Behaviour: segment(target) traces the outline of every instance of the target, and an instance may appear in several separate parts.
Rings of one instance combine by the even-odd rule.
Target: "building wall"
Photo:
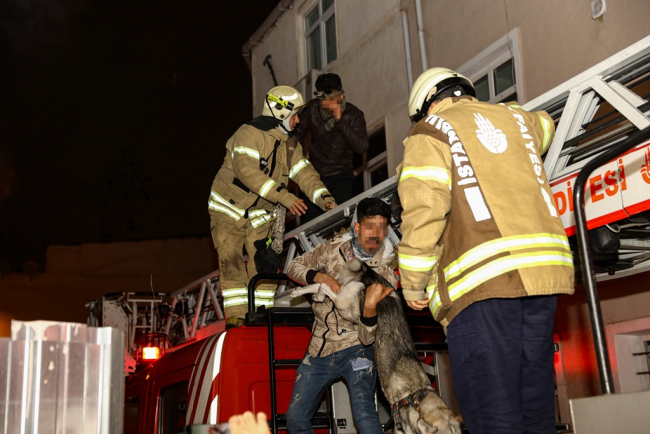
[[[72,246],[49,246],[46,252],[46,271],[32,277],[23,273],[10,273],[0,278],[0,336],[9,336],[11,319],[27,321],[34,320],[45,320],[79,322],[85,323],[88,312],[84,304],[109,292],[151,292],[151,281],[155,292],[172,292],[210,273],[218,267],[215,251],[210,238],[195,238],[99,244],[87,244]]]

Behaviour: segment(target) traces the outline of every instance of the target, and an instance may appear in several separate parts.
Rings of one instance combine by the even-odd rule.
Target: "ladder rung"
[[[274,360],[274,365],[279,367],[288,366],[297,366],[301,363],[302,359],[282,359],[278,360]]]

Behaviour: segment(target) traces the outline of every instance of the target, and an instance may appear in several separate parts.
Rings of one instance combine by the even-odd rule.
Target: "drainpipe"
[[[277,22],[284,13],[292,8],[292,4],[294,0],[281,0],[271,13],[243,46],[241,52],[250,70],[251,68],[251,52],[255,46],[259,44],[266,34],[275,26]]]
[[[423,22],[422,13],[422,9],[421,0],[415,0],[415,9],[417,25],[419,42],[420,48],[420,52],[422,67],[422,73],[428,69],[428,62],[426,50],[425,38]]]
[[[412,60],[411,55],[411,50],[409,33],[408,16],[407,12],[404,10],[401,11],[402,19],[402,23],[404,39],[407,72],[408,84],[409,91],[412,89],[413,83]]]

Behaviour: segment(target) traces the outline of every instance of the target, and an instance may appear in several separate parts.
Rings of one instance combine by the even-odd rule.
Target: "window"
[[[353,185],[353,194],[357,195],[382,182],[389,178],[388,174],[387,157],[385,128],[383,126],[369,136],[369,146],[367,151],[363,154],[354,154],[354,168],[355,177]]]
[[[473,82],[478,100],[493,103],[516,101],[523,104],[523,88],[521,76],[521,68],[517,29],[514,29],[458,69],[458,72],[464,75]]]
[[[124,407],[124,421],[123,434],[137,434],[140,432],[139,429],[138,417],[139,413],[139,401],[138,397],[134,397],[126,400]]]
[[[159,398],[159,434],[183,434],[185,430],[187,408],[188,388],[188,382],[184,381],[166,387],[161,390]]]
[[[336,29],[334,0],[318,0],[318,4],[311,9],[305,16],[304,20],[307,70],[308,71],[315,69],[320,70],[337,58],[337,52]]]

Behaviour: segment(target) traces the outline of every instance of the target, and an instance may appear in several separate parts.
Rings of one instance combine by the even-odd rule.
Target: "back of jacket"
[[[319,99],[312,99],[300,114],[300,124],[296,127],[295,135],[302,143],[307,133],[311,134],[311,144],[309,150],[309,160],[320,175],[324,177],[332,176],[346,170],[353,170],[353,152],[362,153],[368,149],[368,141],[365,118],[363,112],[351,103],[347,103],[340,120],[334,123],[334,128],[330,131],[326,130],[320,110]]]
[[[442,100],[431,114],[417,124],[405,141],[404,161],[399,173],[399,192],[404,208],[402,230],[404,235],[399,247],[400,267],[405,298],[413,300],[422,298],[422,288],[432,295],[430,306],[435,319],[446,326],[460,311],[474,302],[490,298],[510,298],[526,296],[572,293],[574,289],[573,259],[561,220],[552,200],[552,193],[544,172],[541,156],[549,147],[554,131],[553,122],[546,112],[528,113],[516,105],[507,106],[482,103],[471,97],[459,97]]]

